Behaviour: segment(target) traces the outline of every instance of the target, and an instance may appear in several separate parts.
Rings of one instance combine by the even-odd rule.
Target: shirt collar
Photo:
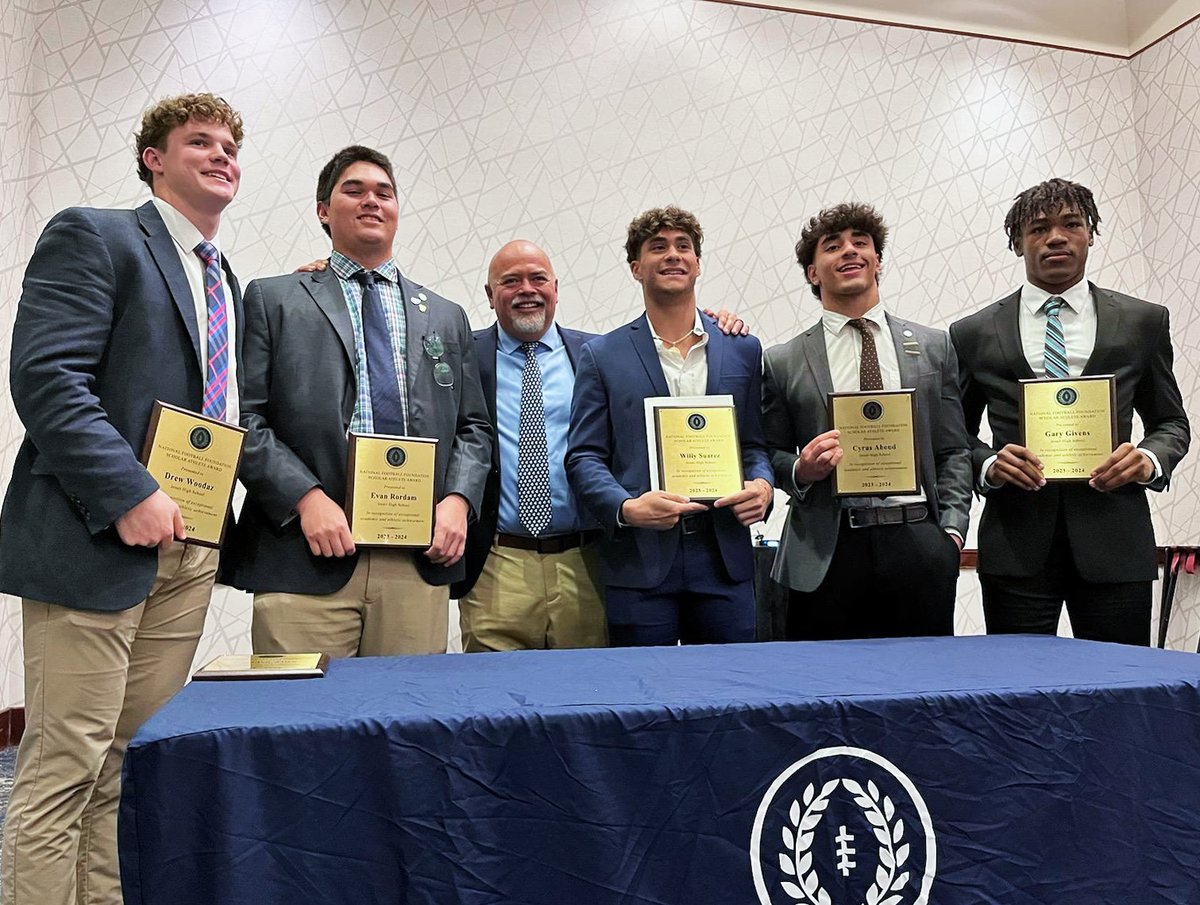
[[[179,211],[168,202],[155,196],[152,201],[173,240],[188,253],[194,254],[196,246],[205,239],[201,232]],[[220,253],[220,241],[219,236],[215,236],[209,241]]]
[[[497,323],[498,345],[503,354],[510,354],[520,349],[524,341],[513,338]],[[538,342],[551,350],[554,350],[563,346],[563,340],[556,326],[552,323],[550,327]]]
[[[825,330],[835,336],[839,334],[845,329],[852,318],[838,312],[823,308],[822,317],[822,323]],[[887,330],[886,311],[882,300],[873,307],[863,314],[863,318],[872,322],[878,326],[881,332]]]
[[[1068,289],[1061,293],[1051,293],[1028,282],[1024,283],[1021,289],[1020,301],[1023,307],[1031,314],[1036,314],[1041,310],[1047,300],[1054,295],[1062,298],[1068,307],[1077,314],[1083,311],[1085,306],[1091,302],[1090,286],[1085,277]]]
[[[698,307],[695,311],[695,318],[692,330],[690,331],[691,335],[695,335],[701,338],[701,344],[705,343],[708,335],[704,328],[704,326]],[[649,329],[655,341],[657,346],[666,342],[663,337],[660,337],[656,332],[647,315],[647,321]],[[675,338],[675,342],[681,342],[684,337]]]
[[[331,252],[329,263],[334,272],[341,280],[352,281],[357,273],[366,269],[356,262],[336,250]],[[392,283],[398,283],[399,274],[394,259],[390,258],[386,262],[372,269],[383,279]]]

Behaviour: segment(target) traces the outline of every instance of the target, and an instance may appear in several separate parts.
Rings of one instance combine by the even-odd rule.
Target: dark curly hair
[[[847,202],[822,210],[807,222],[795,247],[796,258],[807,278],[807,269],[814,262],[816,248],[823,238],[842,233],[848,228],[871,236],[878,259],[882,263],[888,230],[881,216],[872,205],[856,202]],[[810,288],[814,296],[820,298],[820,288],[810,282]]]
[[[642,213],[629,224],[625,248],[627,256],[627,263],[631,263],[638,259],[643,243],[662,230],[679,230],[689,235],[692,240],[696,257],[700,258],[703,232],[697,219],[693,214],[673,205],[662,208],[655,208]]]

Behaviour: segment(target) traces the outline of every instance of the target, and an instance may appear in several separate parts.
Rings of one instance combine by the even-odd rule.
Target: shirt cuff
[[[1153,471],[1151,477],[1145,481],[1138,482],[1143,485],[1150,485],[1160,480],[1162,473],[1161,465],[1155,453],[1148,449],[1141,447],[1137,447],[1138,451],[1149,458],[1153,467]]]
[[[795,464],[800,460],[798,455],[793,463],[790,475],[789,483],[790,485],[789,490],[797,499],[802,500],[806,497],[807,493],[812,485],[807,483],[801,484],[797,482],[795,470]]]
[[[980,470],[977,485],[980,492],[985,493],[989,490],[993,490],[997,489],[1002,485],[993,485],[987,481],[986,476],[991,466],[999,456],[994,454],[985,460]]]

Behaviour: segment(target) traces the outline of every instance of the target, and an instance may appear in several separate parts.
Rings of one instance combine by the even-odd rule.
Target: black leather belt
[[[898,506],[875,508],[850,508],[845,510],[847,524],[852,528],[860,528],[881,525],[896,525],[923,521],[928,517],[929,511],[926,503],[914,503]]]
[[[545,537],[535,537],[515,534],[497,533],[496,538],[496,545],[531,551],[535,551],[540,554],[553,554],[560,553],[583,546],[593,537],[594,532],[574,532],[567,534],[563,534]]]
[[[699,512],[681,516],[679,524],[683,535],[693,535],[707,532],[712,530],[712,521],[710,512]]]

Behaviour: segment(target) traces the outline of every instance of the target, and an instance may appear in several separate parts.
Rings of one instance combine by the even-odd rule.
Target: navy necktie
[[[398,435],[405,435],[406,429],[398,377],[394,359],[392,342],[376,280],[378,275],[373,271],[362,270],[354,275],[363,285],[361,309],[364,341],[371,395],[373,429],[375,433]]]
[[[521,345],[527,360],[523,372],[520,405],[518,453],[518,513],[521,523],[532,536],[539,536],[549,526],[552,513],[548,466],[547,439],[545,425],[543,392],[539,365],[536,356],[537,342],[526,342]]]

